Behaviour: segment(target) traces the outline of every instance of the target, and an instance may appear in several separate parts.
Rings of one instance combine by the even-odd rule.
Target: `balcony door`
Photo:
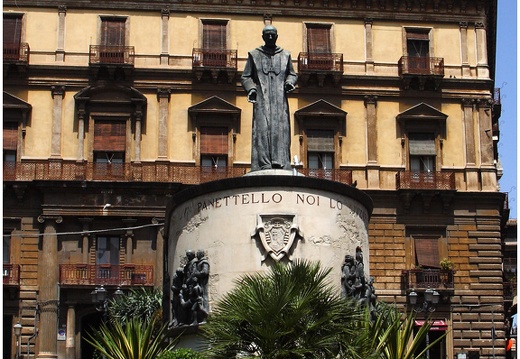
[[[406,36],[407,44],[407,55],[409,59],[409,70],[415,72],[428,74],[430,69],[430,49],[429,35],[427,31],[415,30],[407,30]]]
[[[126,28],[126,18],[102,18],[101,31],[101,42],[100,61],[104,63],[124,63],[124,52]]]
[[[334,168],[334,155],[335,151],[334,140],[334,130],[314,129],[306,129],[307,141],[307,161],[309,170],[309,174],[322,178],[327,178],[331,176],[331,172]]]
[[[331,41],[331,25],[313,24],[306,24],[307,32],[307,48],[309,59],[309,63],[308,65],[309,69],[322,70],[329,70],[333,68],[333,59],[331,54],[332,50]]]
[[[203,175],[211,176],[216,173],[224,173],[227,171],[228,153],[228,135],[229,131],[227,127],[207,126],[202,126],[200,129],[200,160],[202,173]]]
[[[97,269],[96,274],[96,280],[109,284],[119,279],[120,248],[120,238],[117,236],[98,236],[96,243],[96,265]]]
[[[94,135],[93,158],[95,165],[95,169],[94,173],[96,177],[100,179],[113,179],[124,175],[124,166],[126,143],[126,121],[122,120],[111,120],[96,120],[94,123]]]
[[[17,61],[20,57],[20,49],[22,30],[22,15],[3,15],[3,56],[4,60],[12,60]]]
[[[227,56],[226,52],[227,48],[227,21],[211,20],[204,20],[202,23],[202,34],[203,56],[202,62],[203,66],[226,67],[227,61]]]

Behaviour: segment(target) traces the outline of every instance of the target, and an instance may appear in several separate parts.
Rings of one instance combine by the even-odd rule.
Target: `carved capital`
[[[163,98],[167,98],[169,103],[171,96],[171,89],[167,88],[158,88],[157,91],[157,97],[158,101]]]
[[[481,29],[485,30],[485,24],[482,22],[476,22],[475,24],[475,28],[477,29]]]
[[[365,18],[364,21],[365,25],[372,25],[373,23],[373,18]]]
[[[55,85],[51,86],[51,92],[53,99],[55,96],[59,96],[63,97],[65,93],[65,86],[63,85]]]
[[[41,214],[43,215],[38,216],[37,221],[38,219],[38,222],[43,224],[46,221],[51,221],[53,220],[58,224],[62,223],[63,219],[62,216],[50,215],[45,215]]]
[[[58,13],[61,14],[66,14],[67,10],[67,6],[65,5],[58,5]]]
[[[463,106],[464,107],[469,107],[473,106],[474,101],[473,99],[463,98],[462,100],[461,98],[461,102]]]
[[[492,99],[488,98],[481,98],[483,99],[478,99],[476,102],[479,107],[482,108],[488,108],[488,109],[492,106],[494,102]]]
[[[168,8],[165,8],[161,9],[161,16],[164,17],[169,18],[170,14],[170,9]]]
[[[467,29],[468,27],[468,22],[466,21],[463,21],[459,22],[459,28],[462,29]]]
[[[273,16],[271,13],[264,13],[263,18],[264,24],[266,25],[270,25],[272,24]]]
[[[366,95],[365,97],[364,95],[364,100],[365,106],[372,105],[377,106],[377,96],[373,95]]]

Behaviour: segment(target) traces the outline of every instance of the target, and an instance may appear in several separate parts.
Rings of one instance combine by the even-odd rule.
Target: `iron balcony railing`
[[[3,285],[14,286],[19,286],[20,284],[20,266],[17,264],[3,264]]]
[[[231,69],[237,69],[237,50],[213,49],[193,48],[192,55],[192,64],[193,68],[206,67],[222,68]]]
[[[435,289],[454,289],[454,270],[432,269],[414,269],[412,270],[406,270],[402,271],[402,283],[405,290],[424,289],[430,288]]]
[[[153,271],[153,265],[136,265],[132,264],[120,265],[99,265],[77,264],[62,264],[59,268],[60,285],[103,285],[126,286],[140,285],[141,286],[150,286],[154,285]]]
[[[30,48],[28,43],[22,42],[20,43],[3,43],[3,61],[7,63],[19,62],[20,63],[29,63]]]
[[[298,56],[298,71],[301,72],[323,71],[334,72],[338,72],[343,73],[343,53],[315,53],[301,52]]]
[[[401,171],[396,174],[396,185],[397,189],[425,189],[448,190],[455,190],[455,174],[452,172],[433,172],[411,171]]]
[[[408,75],[425,75],[444,76],[444,59],[436,57],[420,57],[404,56],[400,58],[398,63],[399,71],[399,76]]]
[[[135,50],[133,46],[119,46],[97,45],[90,45],[89,50],[89,64],[104,64],[127,65],[134,65]]]
[[[211,167],[191,166],[168,163],[147,162],[114,164],[68,161],[33,160],[20,162],[3,162],[3,181],[32,181],[37,180],[45,181],[49,180],[72,181],[157,182],[196,184],[227,178],[239,177],[245,175],[250,169],[243,167]],[[321,170],[305,169],[298,169],[298,172],[310,177],[323,178],[347,184],[352,184],[352,171],[344,169]]]

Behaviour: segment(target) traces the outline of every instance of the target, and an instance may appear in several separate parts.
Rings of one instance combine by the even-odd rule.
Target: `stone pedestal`
[[[330,282],[340,288],[341,266],[346,254],[355,255],[357,246],[362,249],[364,256],[365,275],[369,276],[368,220],[372,210],[372,200],[363,192],[350,186],[335,182],[296,175],[293,171],[274,170],[253,172],[243,177],[214,181],[190,188],[175,195],[169,204],[166,215],[167,269],[169,277],[173,278],[176,269],[185,265],[187,250],[204,250],[210,266],[208,288],[209,308],[234,286],[234,281],[244,274],[264,271],[276,261],[286,262],[297,259],[319,261],[323,267],[332,267]]]

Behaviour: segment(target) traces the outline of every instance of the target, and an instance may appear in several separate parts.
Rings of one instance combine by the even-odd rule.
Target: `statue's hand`
[[[286,93],[292,92],[295,88],[296,87],[292,84],[288,82],[286,82],[284,86],[284,89]]]
[[[252,103],[256,103],[257,99],[257,91],[255,89],[251,89],[248,93],[247,98],[248,102]]]

